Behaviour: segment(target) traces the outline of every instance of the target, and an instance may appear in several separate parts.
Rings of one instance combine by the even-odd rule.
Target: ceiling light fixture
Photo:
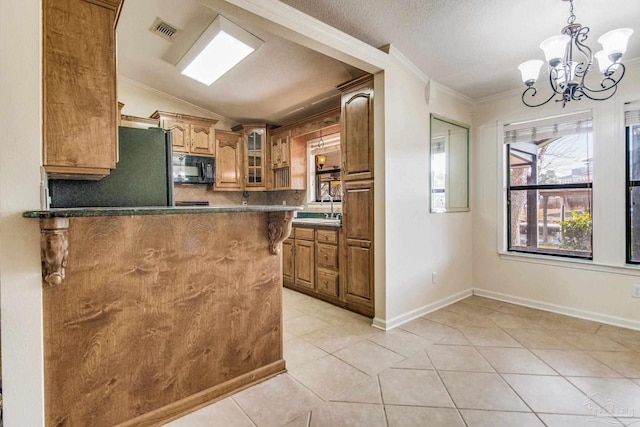
[[[317,146],[318,151],[315,157],[316,167],[320,169],[323,169],[327,159],[326,155],[322,154],[325,145],[324,141],[322,137],[322,130],[320,130],[320,140]]]
[[[530,107],[536,107],[546,104],[558,95],[556,102],[562,102],[563,107],[572,100],[580,100],[584,97],[592,100],[601,101],[611,98],[617,92],[617,86],[624,76],[625,68],[620,61],[626,50],[629,37],[633,34],[633,29],[625,28],[615,29],[601,36],[597,41],[602,44],[603,49],[595,54],[602,76],[599,87],[591,88],[585,82],[585,78],[590,73],[594,55],[589,47],[584,44],[586,40],[590,29],[574,22],[576,18],[573,12],[573,0],[561,0],[570,2],[569,17],[561,35],[552,36],[541,43],[540,47],[544,52],[549,70],[549,81],[552,91],[549,98],[539,103],[534,103],[537,92],[535,85],[543,60],[530,60],[518,65],[523,81],[527,87],[521,96],[524,104]]]
[[[263,44],[263,41],[243,29],[220,15],[218,15],[189,49],[176,65],[182,74],[209,86]]]

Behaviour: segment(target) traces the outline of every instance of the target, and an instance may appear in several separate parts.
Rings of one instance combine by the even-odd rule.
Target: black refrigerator
[[[50,208],[110,207],[173,206],[172,147],[170,133],[160,128],[143,129],[124,127],[119,127],[119,160],[114,170],[106,177],[98,181],[54,180],[49,180]]]

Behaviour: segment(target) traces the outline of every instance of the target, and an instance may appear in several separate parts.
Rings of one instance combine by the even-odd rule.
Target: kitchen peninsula
[[[158,425],[255,383],[285,371],[282,344],[282,288],[280,247],[290,232],[294,206],[226,206],[194,208],[109,208],[59,209],[25,212],[23,217],[39,219],[42,230],[44,346],[46,425],[137,426]]]

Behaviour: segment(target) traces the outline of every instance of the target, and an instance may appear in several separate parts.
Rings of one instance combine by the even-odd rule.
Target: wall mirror
[[[430,210],[435,213],[454,212],[464,212],[469,211],[469,126],[441,117],[431,114],[430,121],[431,136],[430,140],[431,166],[431,195]]]

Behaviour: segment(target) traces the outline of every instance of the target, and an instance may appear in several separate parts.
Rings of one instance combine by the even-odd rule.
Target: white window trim
[[[499,258],[504,260],[521,262],[544,265],[582,270],[586,270],[616,274],[630,276],[636,276],[640,277],[640,265],[628,264],[617,265],[605,263],[600,263],[590,260],[575,258],[555,257],[547,255],[529,253],[515,252],[498,251]]]

